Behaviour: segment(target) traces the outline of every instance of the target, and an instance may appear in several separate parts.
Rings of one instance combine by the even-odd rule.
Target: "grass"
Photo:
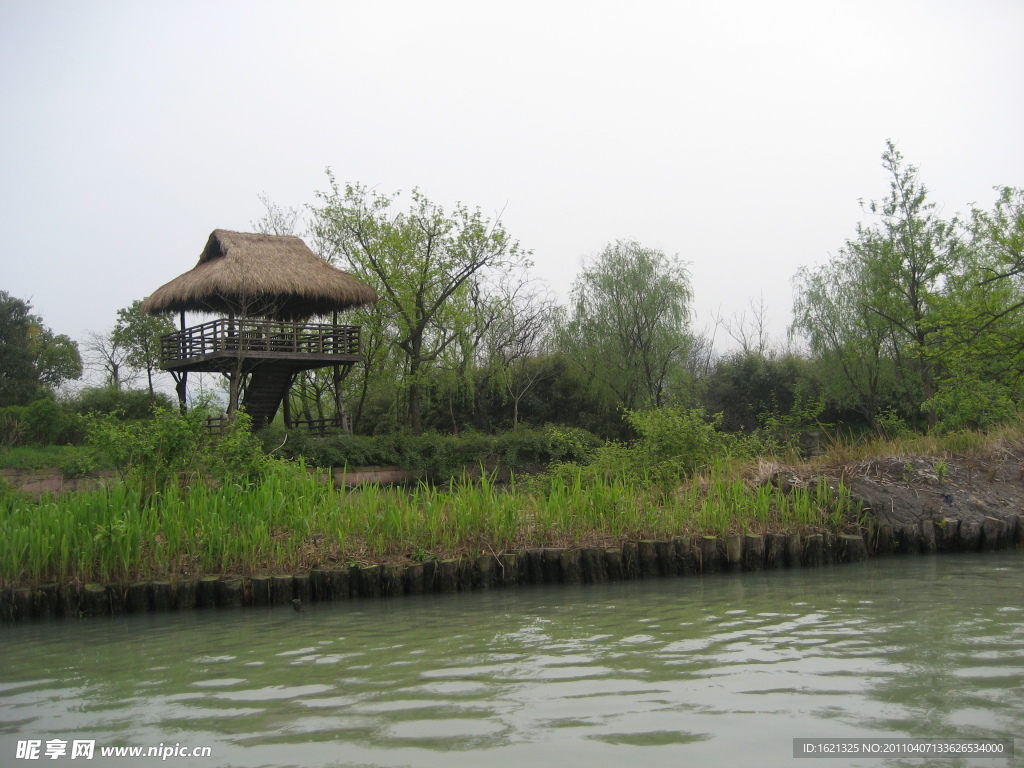
[[[321,482],[301,468],[281,466],[256,486],[225,484],[219,487],[198,483],[186,488],[171,487],[146,499],[128,485],[32,501],[13,497],[0,501],[0,579],[7,586],[54,581],[102,582],[222,573],[292,572],[325,565],[453,557],[544,546],[614,545],[626,540],[684,535],[795,529],[807,526],[836,529],[856,518],[856,510],[845,489],[824,484],[784,491],[769,485],[756,486],[740,478],[732,465],[723,463],[677,492],[657,495],[625,480],[610,478],[584,482],[579,478],[548,484],[515,482],[511,487],[494,485],[489,479],[457,482],[445,489],[422,484],[410,490],[369,486],[347,492]]]
[[[929,434],[911,433],[893,438],[882,438],[872,435],[863,435],[855,439],[845,438],[839,435],[833,436],[824,455],[814,463],[819,467],[829,467],[847,465],[881,457],[929,456],[943,458],[955,456],[985,459],[1002,452],[1024,452],[1024,420],[1000,426],[988,432],[968,431],[959,431],[946,434]]]
[[[611,474],[558,471],[549,477],[497,485],[487,476],[441,487],[422,484],[410,489],[368,486],[353,490],[335,489],[298,465],[278,463],[258,485],[193,483],[189,488],[171,487],[147,497],[127,484],[33,501],[17,494],[0,495],[0,585],[128,580],[222,573],[296,572],[320,566],[457,557],[546,546],[613,546],[629,540],[801,530],[856,530],[860,511],[845,486],[827,481],[824,475],[845,476],[842,468],[880,457],[982,458],[1024,452],[1024,428],[1018,423],[984,435],[973,433],[933,436],[910,435],[893,440],[834,441],[827,454],[797,468],[805,482],[779,481],[784,466],[776,462],[742,463],[722,457],[684,484],[667,490]]]
[[[49,445],[47,446],[20,446],[0,448],[0,469],[34,470],[56,468],[68,475],[78,476],[100,469],[108,469],[112,467],[103,465],[95,450],[88,446],[71,446]]]

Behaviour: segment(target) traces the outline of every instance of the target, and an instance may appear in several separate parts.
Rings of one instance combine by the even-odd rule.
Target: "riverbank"
[[[432,592],[449,593],[537,584],[586,584],[646,578],[689,577],[731,571],[753,571],[852,563],[874,556],[991,551],[1024,546],[1024,514],[1002,519],[987,517],[981,526],[946,517],[937,526],[929,520],[913,525],[882,524],[864,534],[738,534],[622,542],[621,547],[539,548],[453,559],[310,569],[308,573],[257,574],[252,576],[208,575],[200,578],[85,584],[44,584],[0,590],[0,617],[6,621],[30,618],[83,617],[135,612],[290,605],[297,610],[312,602],[378,598]]]
[[[1020,546],[1024,530],[1024,473],[1021,446],[1003,439],[931,455],[898,453],[830,456],[801,464],[717,462],[682,486],[657,489],[618,477],[567,473],[498,486],[486,477],[442,487],[387,488],[375,485],[355,489],[322,481],[302,467],[282,464],[258,483],[193,484],[149,494],[119,483],[93,491],[44,497],[39,501],[13,496],[0,502],[0,614],[6,619],[216,606],[255,605],[544,583],[568,583],[843,563],[891,553],[976,551]]]

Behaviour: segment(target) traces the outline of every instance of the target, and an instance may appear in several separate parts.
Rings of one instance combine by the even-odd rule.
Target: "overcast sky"
[[[888,190],[880,156],[891,137],[948,214],[994,203],[996,185],[1024,186],[1024,2],[1013,0],[673,2],[304,2],[0,1],[0,289],[30,301],[53,330],[76,338],[111,327],[116,311],[192,267],[213,228],[249,231],[264,211],[259,194],[285,207],[303,207],[328,186],[324,170],[388,193],[417,187],[447,209],[457,200],[501,218],[511,235],[534,253],[536,275],[565,297],[582,259],[611,241],[632,238],[690,262],[698,328],[717,313],[729,318],[763,295],[775,334],[784,334],[792,301],[791,279],[799,266],[822,263],[855,233],[860,199],[881,199]]]

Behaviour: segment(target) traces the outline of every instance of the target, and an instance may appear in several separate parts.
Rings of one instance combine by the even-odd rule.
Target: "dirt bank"
[[[946,518],[981,524],[985,518],[1007,519],[1024,513],[1024,462],[1020,455],[1005,452],[986,459],[954,456],[942,459],[914,457],[881,457],[844,469],[838,474],[879,524],[904,525],[931,521],[937,525]]]

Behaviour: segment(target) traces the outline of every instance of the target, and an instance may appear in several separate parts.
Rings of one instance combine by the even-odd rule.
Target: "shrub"
[[[626,418],[640,436],[633,449],[636,455],[636,463],[658,476],[667,475],[677,477],[688,475],[709,464],[716,454],[727,453],[736,443],[719,430],[720,416],[710,416],[702,409],[663,408],[654,410],[630,412]]]
[[[11,447],[18,445],[64,445],[81,443],[85,436],[85,424],[83,418],[53,400],[46,398],[34,402],[26,406],[11,406],[0,409],[0,446]]]
[[[88,428],[89,441],[108,458],[123,481],[138,486],[146,497],[173,482],[177,482],[179,473],[196,470],[198,456],[205,438],[205,412],[195,409],[184,415],[174,411],[159,411],[151,421],[123,421],[113,414],[91,416]]]
[[[342,434],[317,439],[300,430],[286,432],[281,426],[275,426],[259,433],[263,448],[285,458],[294,459],[303,458],[311,467],[352,467],[374,465],[397,465],[405,469],[423,470],[441,482],[482,466],[492,467],[499,462],[512,471],[548,464],[553,461],[586,461],[601,441],[586,430],[564,427],[522,428],[495,436],[469,431],[457,436],[430,432],[417,436],[402,432],[371,436]]]
[[[148,390],[123,390],[110,387],[92,387],[81,390],[71,402],[73,410],[82,415],[96,414],[103,415],[113,415],[120,419],[142,419],[151,418],[156,410],[161,409],[168,411],[176,408],[170,397],[157,391],[155,403],[151,401]]]
[[[664,408],[626,413],[626,420],[640,436],[631,446],[613,442],[586,451],[588,464],[577,461],[554,462],[542,483],[591,482],[601,480],[614,480],[667,490],[676,487],[681,480],[729,455],[749,452],[749,442],[742,438],[721,432],[718,428],[719,418],[705,413],[703,409]]]
[[[10,448],[25,443],[27,431],[26,418],[26,406],[7,406],[0,409],[0,448]]]
[[[55,444],[74,444],[82,442],[85,436],[85,423],[81,416],[68,410],[53,400],[45,399],[31,403],[27,408],[26,421],[28,436],[33,442],[44,445]]]
[[[246,484],[258,481],[273,463],[251,431],[251,419],[243,412],[238,412],[229,424],[226,432],[217,436],[207,435],[205,408],[193,408],[186,414],[170,410],[158,409],[151,420],[120,421],[115,415],[92,416],[89,425],[89,439],[99,452],[107,457],[123,480],[139,489],[145,498],[178,482],[182,472],[221,480]]]
[[[936,395],[922,404],[924,409],[934,409],[939,417],[935,429],[938,433],[943,434],[969,429],[974,430],[987,430],[999,424],[1014,420],[1018,415],[1010,391],[998,382],[991,380],[982,380],[972,377],[958,377],[944,382]]]

